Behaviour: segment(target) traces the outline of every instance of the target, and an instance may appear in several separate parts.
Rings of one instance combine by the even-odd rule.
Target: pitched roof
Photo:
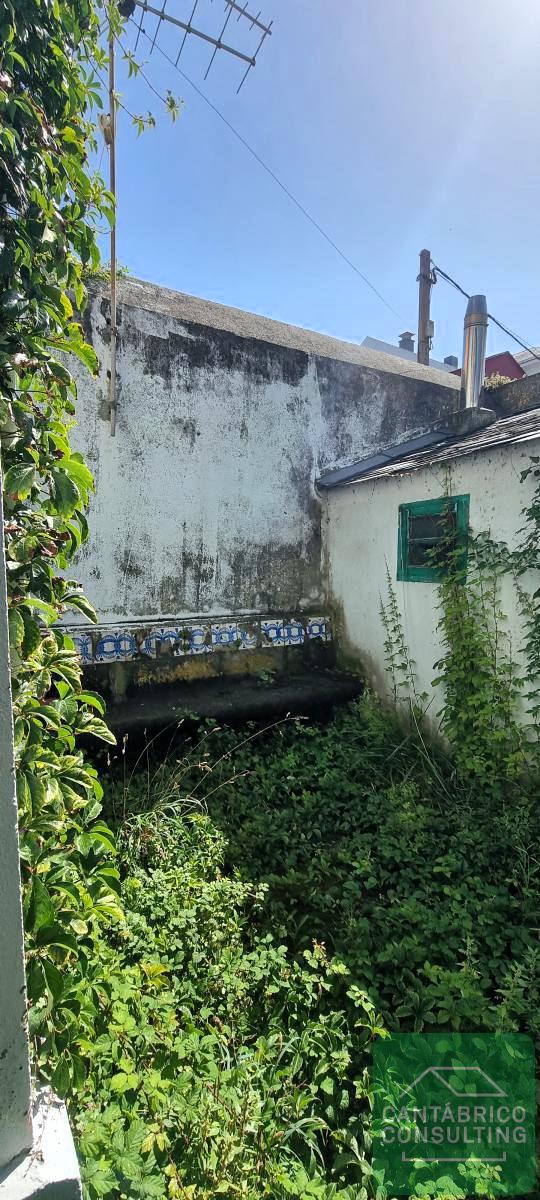
[[[454,434],[445,434],[440,431],[423,434],[345,467],[326,473],[317,480],[317,487],[323,490],[330,490],[336,487],[391,476],[404,475],[438,462],[443,462],[502,445],[522,442],[540,438],[540,408],[535,408],[497,420],[487,427],[457,439]]]
[[[276,321],[272,319],[179,292],[129,276],[118,279],[118,299],[121,304],[162,314],[179,321],[227,331],[238,336],[262,341],[326,358],[352,363],[378,372],[396,374],[455,389],[460,387],[459,379],[442,371],[361,346],[357,343],[345,341],[314,331]]]
[[[382,340],[374,338],[370,336],[366,336],[363,340],[362,347],[380,351],[391,354],[396,357],[415,362],[418,360],[415,352]],[[445,363],[430,357],[430,367],[440,370],[446,374],[451,372],[455,369],[453,365]]]

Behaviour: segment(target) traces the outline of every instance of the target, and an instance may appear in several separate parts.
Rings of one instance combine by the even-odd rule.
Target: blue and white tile
[[[323,617],[313,617],[308,619],[306,627],[306,632],[308,640],[315,640],[332,641],[332,636],[329,621]]]
[[[301,644],[304,642],[304,629],[302,624],[294,620],[287,621],[281,620],[261,621],[261,631],[265,640],[272,646],[280,647]]]
[[[90,633],[76,633],[72,629],[68,632],[74,643],[75,648],[82,665],[92,663],[94,659],[92,641],[92,637]]]
[[[146,657],[156,658],[157,652],[157,642],[155,630],[149,630],[141,641],[139,647],[140,653]]]
[[[237,648],[240,638],[240,633],[238,623],[229,622],[231,623],[216,623],[211,625],[211,640],[212,650],[231,649]]]
[[[99,662],[130,661],[139,654],[135,635],[128,630],[122,630],[110,630],[100,633],[95,648],[94,661]]]
[[[237,649],[242,650],[248,650],[255,649],[260,643],[260,637],[256,628],[251,625],[238,625],[238,638]]]
[[[150,646],[153,639],[156,649],[156,655],[158,656],[162,653],[172,653],[176,655],[182,653],[184,641],[183,636],[183,629],[176,627],[157,627],[148,634],[149,644]]]
[[[184,652],[189,655],[194,655],[212,652],[214,648],[211,641],[211,626],[202,624],[187,625],[188,635],[188,642]]]
[[[305,632],[303,624],[295,620],[290,620],[292,621],[285,622],[283,628],[283,637],[284,635],[286,645],[294,645],[303,644],[305,637]]]
[[[268,645],[277,646],[285,644],[283,640],[283,634],[284,624],[282,620],[263,620],[261,623],[261,632],[263,645]]]
[[[212,650],[219,650],[228,649],[232,650],[253,649],[258,645],[258,636],[256,631],[246,625],[235,622],[224,622],[222,623],[213,623],[211,627]]]

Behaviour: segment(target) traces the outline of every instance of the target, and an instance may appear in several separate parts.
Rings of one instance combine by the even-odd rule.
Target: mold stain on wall
[[[111,439],[107,403],[107,363],[110,332],[108,299],[96,291],[86,312],[85,330],[101,361],[99,377],[94,381],[75,365],[78,386],[76,446],[89,460],[98,482],[90,513],[91,536],[80,558],[79,575],[102,620],[233,611],[297,609],[308,598],[323,598],[320,503],[313,484],[321,469],[372,452],[393,425],[394,438],[417,427],[422,411],[450,403],[442,387],[419,386],[418,381],[306,352],[303,348],[236,333],[143,305],[147,294],[151,303],[157,289],[139,284],[140,304],[124,297],[120,280],[118,371],[118,416],[116,436]]]

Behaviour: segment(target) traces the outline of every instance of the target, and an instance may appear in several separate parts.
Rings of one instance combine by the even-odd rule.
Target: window
[[[414,502],[400,505],[399,512],[398,558],[397,579],[407,581],[436,581],[442,578],[447,568],[449,551],[462,550],[462,564],[464,569],[467,559],[467,538],[469,514],[469,495]]]

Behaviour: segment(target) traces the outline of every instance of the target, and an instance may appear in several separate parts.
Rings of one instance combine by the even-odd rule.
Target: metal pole
[[[428,327],[430,316],[431,270],[431,255],[429,250],[424,249],[420,253],[419,298],[418,331],[417,360],[420,364],[429,365],[430,341],[428,334]]]
[[[469,297],[464,324],[463,361],[461,379],[460,408],[473,409],[478,407],[485,374],[485,357],[488,323],[487,301],[485,295],[477,295]]]
[[[117,339],[117,282],[116,273],[117,269],[116,256],[116,206],[110,237],[110,295],[111,301],[110,324],[110,362],[109,395],[110,428],[111,436],[115,437],[117,404],[116,395],[116,361]],[[114,34],[111,21],[109,27],[109,105],[111,142],[109,147],[110,163],[110,190],[116,202],[116,120],[115,89],[115,55]]]

